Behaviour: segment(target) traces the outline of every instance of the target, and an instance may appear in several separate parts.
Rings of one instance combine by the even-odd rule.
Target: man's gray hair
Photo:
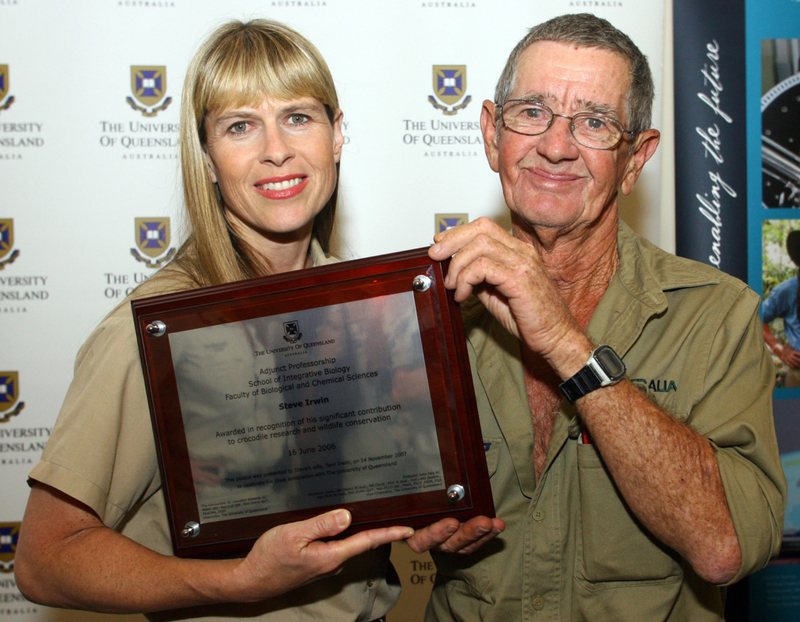
[[[647,59],[631,39],[606,20],[591,14],[584,13],[563,15],[552,19],[530,29],[529,33],[520,41],[511,53],[497,85],[495,93],[495,103],[502,104],[508,100],[514,87],[520,54],[532,44],[539,41],[549,41],[572,44],[582,47],[603,49],[621,54],[629,62],[631,79],[626,100],[626,113],[628,120],[628,128],[637,133],[641,132],[651,127],[652,104],[654,96],[654,83]]]

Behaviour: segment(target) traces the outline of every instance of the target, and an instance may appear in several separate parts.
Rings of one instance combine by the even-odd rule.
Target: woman
[[[388,543],[413,536],[412,529],[400,527],[373,530],[328,543],[319,540],[341,533],[351,522],[344,509],[267,531],[243,560],[184,560],[173,557],[129,302],[125,301],[103,321],[78,354],[73,381],[43,459],[30,475],[32,490],[16,554],[17,584],[28,599],[48,605],[111,612],[160,612],[158,619],[255,617],[260,620],[370,620],[381,618],[397,599],[400,586],[387,583]],[[182,175],[191,233],[174,261],[134,291],[133,298],[228,282],[331,262],[327,254],[335,208],[338,165],[342,147],[341,114],[330,72],[315,46],[292,30],[274,22],[258,21],[229,23],[212,34],[193,59],[186,76],[181,113]],[[441,542],[454,531],[450,524],[439,539],[413,545],[419,549]],[[293,589],[321,577],[327,577],[306,589]]]

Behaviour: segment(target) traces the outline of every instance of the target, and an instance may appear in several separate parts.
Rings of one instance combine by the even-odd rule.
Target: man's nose
[[[543,156],[549,160],[554,162],[566,159],[572,159],[578,156],[578,147],[571,130],[572,122],[572,118],[565,115],[554,113],[549,127],[544,133],[540,135],[540,139],[537,145],[537,151]]]

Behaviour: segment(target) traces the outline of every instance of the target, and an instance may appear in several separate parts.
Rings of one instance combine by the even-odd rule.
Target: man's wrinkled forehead
[[[572,110],[605,115],[618,116],[620,113],[617,106],[592,100],[584,97],[575,97],[570,103]],[[554,110],[558,110],[562,104],[560,98],[554,93],[547,91],[530,90],[521,94],[515,93],[513,98],[543,104]]]
[[[511,98],[529,100],[544,104],[557,111],[565,105],[573,112],[583,111],[623,117],[628,101],[631,73],[628,59],[616,52],[600,48],[553,41],[536,41],[526,48],[520,55],[515,72]],[[574,72],[582,72],[591,77],[601,76],[602,93],[596,91],[590,95],[578,89],[570,93],[568,101],[564,101],[563,88]],[[569,67],[560,72],[557,65],[549,72],[542,70],[543,66],[550,67],[556,57]],[[614,81],[618,82],[618,88],[614,88]],[[579,80],[572,83],[578,84]]]

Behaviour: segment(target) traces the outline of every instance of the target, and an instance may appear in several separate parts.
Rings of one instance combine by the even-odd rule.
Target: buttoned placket
[[[523,493],[530,496],[529,510],[525,519],[525,532],[522,586],[522,621],[527,622],[560,621],[562,610],[571,608],[571,604],[563,603],[562,585],[573,581],[573,577],[564,577],[563,573],[573,566],[573,559],[566,562],[562,559],[564,531],[568,526],[560,524],[561,505],[568,504],[562,497],[561,483],[566,476],[565,467],[558,464],[558,458],[572,432],[570,424],[576,417],[576,409],[564,401],[555,424],[545,465],[539,482],[534,482],[532,459],[533,434],[529,408],[528,431],[530,442],[512,443],[509,447]],[[610,345],[622,355],[629,350],[640,334],[646,320],[666,307],[666,299],[655,282],[639,283],[629,274],[618,276],[626,282],[612,281],[609,287],[615,289],[610,298],[617,303],[624,301],[619,313],[613,315],[614,319],[599,330],[590,323],[587,331],[590,336]],[[496,369],[483,381],[492,404],[502,403],[512,392],[507,383],[509,378],[523,374],[518,357],[491,356],[482,362],[490,369],[495,366],[505,367],[504,373],[498,374]],[[498,422],[506,437],[520,441],[523,437],[518,422],[496,414]]]

